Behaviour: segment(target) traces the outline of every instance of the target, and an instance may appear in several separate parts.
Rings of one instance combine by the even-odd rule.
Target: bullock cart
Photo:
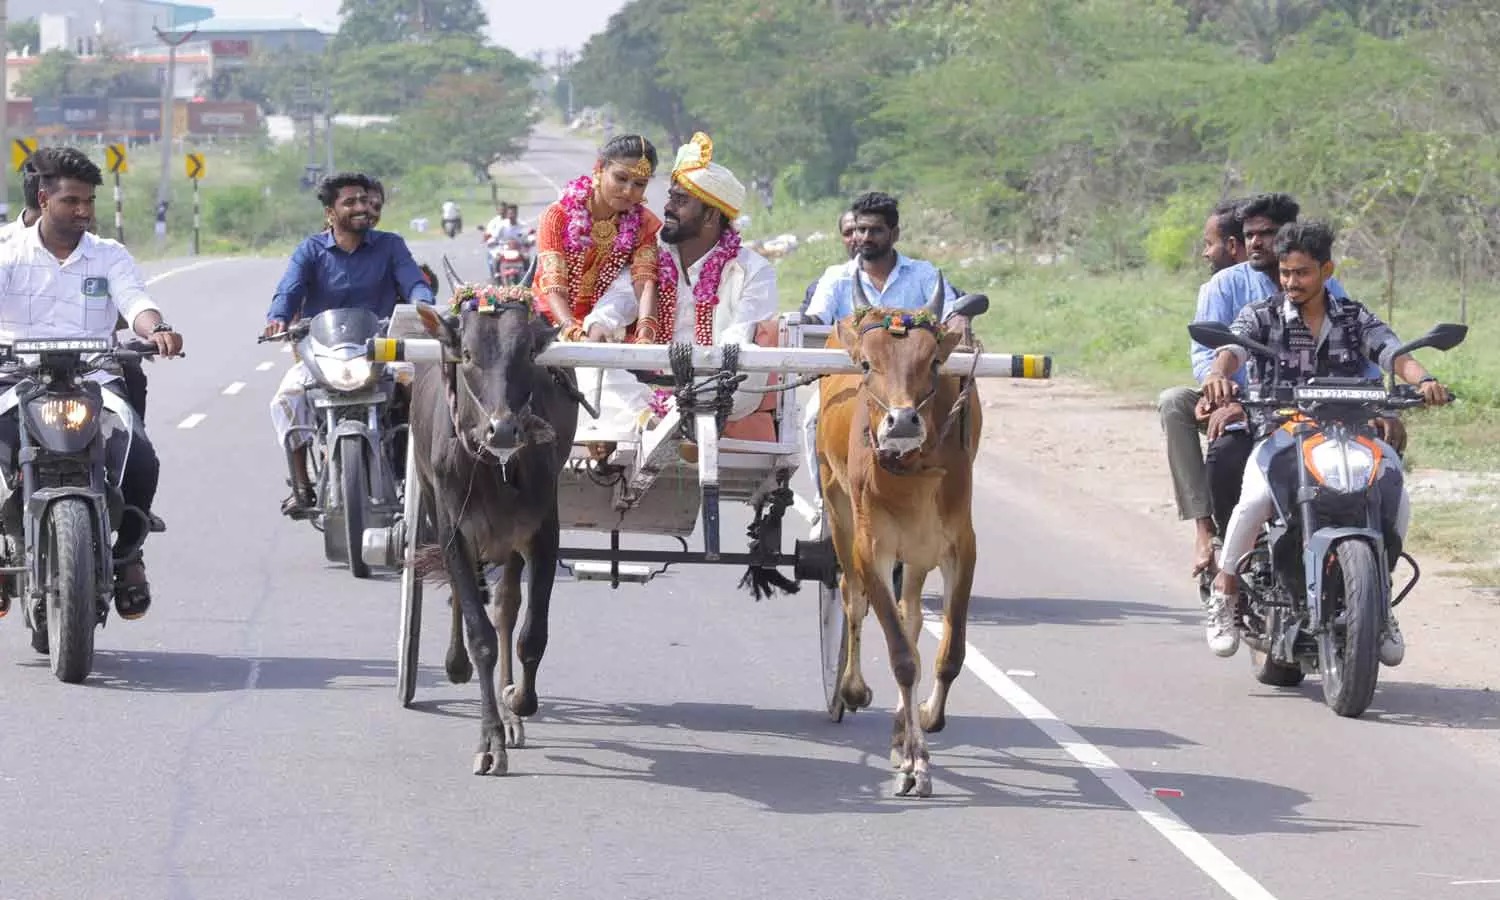
[[[789,483],[802,461],[802,408],[796,388],[827,374],[860,372],[844,349],[824,347],[831,327],[805,324],[788,313],[756,347],[554,343],[542,350],[537,363],[560,369],[595,368],[661,373],[676,401],[651,425],[607,435],[589,434],[589,441],[575,444],[559,485],[559,509],[563,531],[607,534],[608,547],[562,546],[559,558],[576,580],[645,585],[674,565],[694,564],[736,566],[746,570],[740,584],[760,596],[807,581],[817,585],[823,687],[830,717],[837,722],[845,710],[837,688],[847,644],[836,554],[819,521],[806,537],[784,547],[784,514],[795,506],[810,514],[811,506],[793,494]],[[408,454],[404,514],[390,527],[365,531],[364,557],[370,565],[401,568],[401,610],[397,652],[399,701],[406,707],[414,697],[424,586],[411,563],[418,549],[423,503],[412,452]],[[956,352],[941,365],[944,374],[974,377],[1050,378],[1051,359],[1044,356]],[[751,439],[725,436],[724,419],[728,399],[744,373],[772,374],[761,411],[769,414],[772,429]],[[398,309],[386,341],[371,341],[371,356],[422,365],[444,362],[442,344],[427,338],[419,319]],[[745,549],[725,549],[721,532],[721,509],[725,503],[746,503],[755,513]],[[676,550],[631,547],[625,538],[644,535],[676,539]],[[699,547],[688,546],[697,533]]]

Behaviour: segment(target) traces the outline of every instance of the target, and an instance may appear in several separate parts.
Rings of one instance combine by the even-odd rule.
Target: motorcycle
[[[19,418],[18,473],[7,473],[4,500],[3,566],[0,570],[8,596],[22,598],[33,650],[47,654],[54,677],[66,683],[81,683],[92,671],[95,629],[106,622],[111,605],[115,566],[136,559],[141,545],[120,548],[118,558],[110,538],[128,514],[149,522],[142,534],[165,531],[164,525],[124,502],[119,483],[121,473],[107,471],[107,445],[111,438],[124,441],[127,454],[137,417],[125,399],[84,376],[114,365],[132,364],[156,354],[156,345],[142,341],[116,347],[112,339],[15,339],[6,350],[0,369],[7,380],[18,379],[0,398],[0,416],[14,410]]]
[[[1250,460],[1264,472],[1273,497],[1274,518],[1262,530],[1253,549],[1232,564],[1243,585],[1236,621],[1250,650],[1254,675],[1261,684],[1296,687],[1308,673],[1320,673],[1325,703],[1340,716],[1359,717],[1373,700],[1378,676],[1380,643],[1392,609],[1406,598],[1421,578],[1416,560],[1402,548],[1395,526],[1402,476],[1398,454],[1377,435],[1372,423],[1385,412],[1418,407],[1425,403],[1413,385],[1376,384],[1361,378],[1316,377],[1299,384],[1281,379],[1278,355],[1265,345],[1237,336],[1223,323],[1195,323],[1188,328],[1193,339],[1210,348],[1237,345],[1274,363],[1271,381],[1242,401],[1246,409],[1272,413],[1280,424]],[[1443,324],[1394,352],[1392,359],[1424,347],[1450,351],[1466,338],[1467,326]],[[1409,565],[1411,576],[1393,597],[1393,578],[1398,560]]]
[[[304,515],[324,536],[325,557],[331,562],[346,563],[354,578],[369,578],[370,570],[361,553],[364,529],[388,527],[402,511],[407,427],[395,406],[404,399],[397,389],[396,371],[365,359],[366,341],[383,336],[386,325],[368,309],[329,309],[267,340],[292,340],[294,353],[315,380],[306,397],[315,410],[316,426],[295,426],[288,438],[302,432],[312,441],[307,456],[317,504]]]
[[[502,287],[525,284],[531,262],[522,240],[515,238],[507,238],[491,249],[491,275],[495,284]]]
[[[456,237],[461,230],[462,226],[462,219],[442,219],[442,228],[447,237],[451,239]]]

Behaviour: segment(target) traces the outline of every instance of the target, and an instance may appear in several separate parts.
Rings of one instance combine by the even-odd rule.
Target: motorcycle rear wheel
[[[1373,548],[1362,540],[1347,540],[1335,548],[1336,572],[1330,571],[1324,590],[1325,604],[1341,600],[1344,620],[1342,639],[1329,625],[1319,637],[1320,668],[1325,703],[1342,717],[1357,717],[1363,714],[1373,700],[1378,677],[1380,634],[1383,616],[1382,580]]]
[[[94,568],[96,553],[94,530],[87,505],[77,498],[63,498],[53,503],[47,513],[44,570],[47,574],[46,592],[47,596],[46,617],[50,666],[59,681],[76,684],[84,681],[92,670],[95,629],[99,620],[97,591]]]

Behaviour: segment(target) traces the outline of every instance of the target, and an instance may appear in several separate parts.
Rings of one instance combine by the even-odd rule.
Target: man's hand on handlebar
[[[157,355],[170,358],[181,355],[183,347],[183,338],[174,331],[160,331],[152,334],[148,339],[156,347]]]
[[[287,331],[287,323],[279,319],[272,319],[267,321],[262,337],[268,339],[279,337]]]
[[[1452,400],[1452,396],[1446,387],[1436,380],[1428,380],[1417,385],[1417,390],[1426,405],[1431,406],[1444,406]]]

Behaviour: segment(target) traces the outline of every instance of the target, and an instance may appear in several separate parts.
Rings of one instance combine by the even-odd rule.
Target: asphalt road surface
[[[878,631],[869,628],[864,651],[877,706],[832,725],[822,711],[814,592],[757,603],[735,589],[738,569],[679,568],[644,589],[560,581],[540,684],[543,707],[504,779],[469,774],[478,729],[477,687],[444,681],[445,593],[430,590],[416,708],[400,710],[393,691],[399,586],[389,577],[361,583],[323,559],[318,534],[278,515],[285,473],[265,406],[290,356],[255,341],[281,260],[232,260],[154,265],[154,292],[188,343],[188,358],[152,365],[148,422],[164,464],[158,508],[170,527],[146,548],[156,605],[141,622],[112,621],[97,637],[96,672],[83,686],[60,685],[29,647],[19,611],[0,625],[0,898],[619,898],[1266,898],[1500,897],[1500,770],[1487,741],[1457,740],[1448,724],[1497,723],[1493,696],[1391,681],[1366,720],[1340,720],[1319,702],[1315,683],[1288,693],[1254,685],[1244,660],[1215,661],[1204,647],[1195,598],[1178,571],[1148,560],[1090,499],[1004,460],[986,466],[976,502],[982,535],[967,669],[954,688],[948,731],[932,739],[936,797],[891,800],[886,752],[894,693]],[[589,151],[548,132],[513,174],[536,211],[565,179],[589,168]],[[442,251],[475,276],[483,264],[472,229],[456,240],[415,244],[418,257],[434,263]],[[743,532],[738,510],[725,523],[726,543]]]

